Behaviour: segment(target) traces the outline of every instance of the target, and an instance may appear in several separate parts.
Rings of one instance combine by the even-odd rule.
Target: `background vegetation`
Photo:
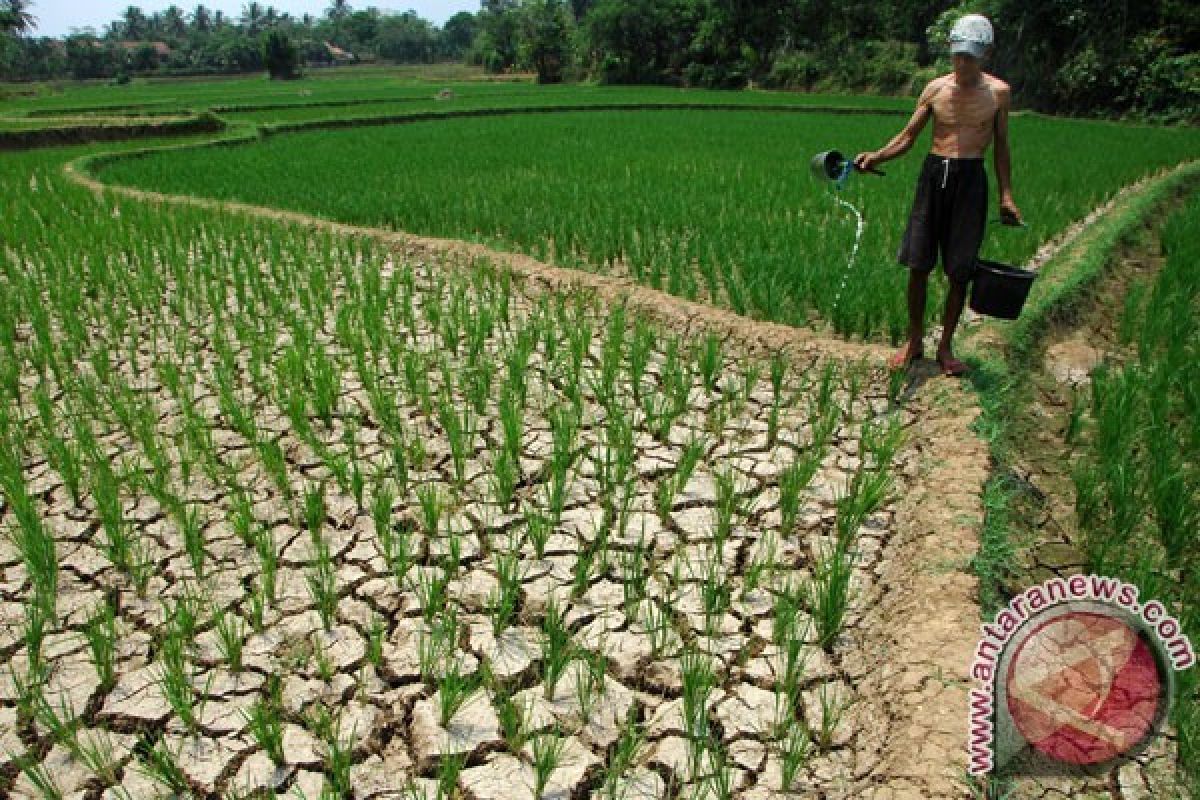
[[[989,0],[958,4],[947,0],[899,0],[889,3],[791,0],[483,0],[477,13],[460,12],[439,28],[411,12],[396,15],[373,8],[354,10],[346,0],[335,0],[323,16],[296,16],[250,1],[236,20],[200,5],[188,13],[177,6],[149,15],[133,5],[100,32],[75,34],[63,40],[29,37],[36,21],[27,0],[0,0],[0,26],[11,33],[0,38],[0,75],[12,78],[109,78],[149,72],[244,72],[264,69],[262,36],[272,30],[295,42],[302,60],[311,65],[380,59],[408,64],[462,59],[496,72],[527,69],[544,82],[583,79],[612,83],[649,83],[726,88],[754,85],[789,89],[913,92],[944,67],[944,35],[956,17],[970,10],[988,14],[996,24],[999,39],[992,68],[1015,85],[1020,105],[1060,113],[1132,113],[1195,121],[1200,107],[1200,9],[1183,0],[1062,0],[1052,3]]]

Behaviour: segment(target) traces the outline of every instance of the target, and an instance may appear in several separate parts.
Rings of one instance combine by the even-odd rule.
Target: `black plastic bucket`
[[[993,317],[1012,320],[1017,319],[1027,298],[1036,273],[1013,266],[980,259],[973,279],[969,302],[970,307],[974,312]]]

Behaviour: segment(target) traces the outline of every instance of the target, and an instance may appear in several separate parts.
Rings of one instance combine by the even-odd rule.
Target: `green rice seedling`
[[[665,523],[674,507],[677,495],[685,488],[707,448],[708,442],[703,437],[693,437],[685,446],[681,454],[674,473],[660,480],[655,489],[655,507],[660,519]]]
[[[503,440],[503,451],[517,464],[523,449],[525,400],[522,393],[524,390],[520,387],[514,387],[511,380],[501,394],[498,405],[498,410]]]
[[[333,418],[337,410],[337,403],[340,392],[340,374],[338,368],[325,352],[323,347],[318,345],[313,349],[307,365],[314,411],[328,429],[332,428]]]
[[[406,493],[409,487],[410,479],[409,460],[410,462],[409,447],[401,430],[394,434],[397,439],[390,449],[393,474],[400,492]]]
[[[553,698],[558,683],[576,654],[570,632],[565,623],[566,610],[559,608],[556,602],[552,599],[547,606],[542,626],[541,645],[542,662],[545,697],[548,701]]]
[[[376,615],[372,617],[371,625],[368,631],[366,654],[367,662],[378,669],[383,663],[383,646],[387,631],[387,626],[382,616]]]
[[[773,405],[779,406],[783,400],[783,390],[787,376],[789,364],[786,355],[781,351],[774,351],[771,356],[768,367],[769,378],[772,390]]]
[[[422,611],[423,618],[427,624],[432,623],[435,617],[444,611],[447,603],[450,575],[444,568],[431,568],[419,572],[414,586]]]
[[[809,733],[804,726],[792,719],[786,727],[785,731],[778,744],[781,776],[781,789],[785,792],[790,792],[795,784],[796,779],[811,756],[813,746]]]
[[[801,503],[801,495],[811,482],[820,466],[821,456],[810,450],[808,453],[795,459],[790,465],[782,470],[778,478],[779,483],[781,524],[780,529],[783,536],[791,536],[795,531]]]
[[[340,732],[340,726],[334,725],[331,733],[325,739],[324,767],[326,776],[326,782],[323,792],[328,791],[330,798],[342,798],[350,796],[353,788],[351,774],[353,763],[353,747],[355,739],[355,730],[344,736]]]
[[[768,531],[759,541],[759,545],[757,551],[746,565],[742,597],[761,586],[764,574],[771,574],[775,569],[778,544],[774,532]]]
[[[29,675],[34,676],[39,676],[46,672],[47,668],[44,658],[43,648],[47,631],[47,627],[50,623],[43,608],[36,600],[32,598],[22,606],[23,620],[22,636],[25,646]]]
[[[205,548],[204,527],[206,522],[199,504],[183,505],[178,512],[177,520],[184,542],[186,552],[193,570],[196,576],[202,577],[204,573],[204,564],[206,556]]]
[[[742,510],[742,502],[738,495],[736,485],[736,473],[731,467],[714,473],[714,479],[716,487],[716,504],[715,508],[716,524],[714,530],[714,546],[717,553],[722,553],[725,544],[732,532],[735,518]]]
[[[43,800],[62,800],[64,795],[54,775],[46,766],[30,754],[17,759],[17,765],[21,772]]]
[[[849,706],[848,699],[829,689],[830,684],[822,684],[817,691],[818,702],[820,709],[820,716],[819,727],[816,733],[818,746],[823,750],[827,751],[832,745],[834,737],[844,715]]]
[[[327,511],[326,509],[325,490],[324,484],[320,484],[304,491],[304,516],[307,529],[312,537],[319,537],[325,524]]]
[[[198,705],[200,700],[193,685],[193,671],[186,653],[187,645],[178,630],[170,630],[160,643],[159,654],[160,665],[159,676],[159,687],[175,714],[189,732],[194,733],[199,729]]]
[[[546,516],[537,511],[527,510],[524,515],[527,538],[534,551],[535,557],[539,560],[544,559],[546,546],[555,527]]]
[[[439,533],[444,507],[444,502],[436,484],[428,484],[418,488],[416,493],[418,498],[420,515],[424,532],[428,537],[436,537]]]
[[[32,600],[45,618],[51,620],[55,618],[58,578],[58,565],[56,543],[51,533],[47,531],[27,492],[19,462],[0,448],[0,484],[18,524],[9,536],[23,559],[33,590]]]
[[[808,599],[820,647],[829,650],[842,629],[849,604],[849,593],[852,570],[852,557],[840,542],[826,547],[818,555],[808,593]]]
[[[478,685],[472,677],[463,675],[461,671],[461,664],[455,659],[444,672],[438,685],[438,696],[439,724],[446,729],[455,715],[478,690]]]
[[[635,403],[640,403],[642,395],[642,384],[654,346],[656,336],[649,324],[643,317],[639,316],[635,320],[632,334],[630,340],[627,357],[628,380],[632,388],[632,394]]]
[[[457,755],[443,756],[440,760],[437,772],[437,800],[450,800],[456,796],[456,789],[459,777],[466,763],[467,755]]]
[[[263,597],[267,605],[274,605],[277,598],[277,578],[279,554],[275,537],[273,530],[261,526],[254,536],[254,548],[260,563],[260,572],[259,579]]]
[[[504,738],[510,752],[518,755],[528,739],[526,721],[529,715],[528,703],[520,705],[514,700],[511,692],[500,689],[495,692],[495,701],[496,711]]]
[[[731,606],[732,591],[721,567],[720,550],[710,554],[706,567],[704,579],[700,586],[701,596],[704,613],[704,627],[707,635],[714,636],[720,629],[720,623]]]
[[[43,446],[49,462],[61,477],[74,505],[78,506],[82,495],[83,473],[81,454],[77,445],[60,437],[51,431],[43,432]]]
[[[572,409],[560,407],[550,415],[553,444],[549,467],[549,476],[546,491],[546,505],[550,512],[550,519],[553,525],[557,525],[561,519],[566,500],[566,492],[569,485],[572,468],[577,454],[575,449],[579,426],[579,418]]]
[[[425,680],[433,681],[438,673],[446,667],[454,656],[457,650],[460,631],[457,608],[449,605],[443,613],[428,621],[418,640],[418,655],[421,673]]]
[[[499,635],[510,626],[517,613],[520,601],[520,568],[519,555],[515,549],[511,549],[507,552],[495,554],[494,561],[497,580],[497,587],[494,591],[488,605],[494,635]]]
[[[246,546],[253,546],[255,539],[254,535],[255,523],[250,497],[241,486],[234,486],[230,495],[231,508],[229,514],[229,522],[236,535]]]
[[[119,774],[121,766],[121,758],[116,751],[108,732],[76,737],[71,753],[81,763],[105,786],[112,786],[119,782]]]
[[[332,630],[339,598],[338,593],[337,578],[328,543],[319,533],[312,533],[312,541],[316,556],[314,563],[306,576],[306,580],[310,596],[322,621],[323,626],[326,631]]]
[[[836,529],[840,546],[848,548],[867,517],[885,503],[894,485],[894,480],[891,474],[884,470],[866,470],[860,468],[853,477],[846,493],[837,499],[837,510]]]
[[[267,683],[266,696],[260,698],[246,711],[242,712],[251,736],[258,745],[278,767],[286,762],[282,742],[284,724],[282,714],[281,685],[277,676],[270,676]]]
[[[291,504],[294,494],[288,475],[286,457],[278,441],[274,440],[258,441],[258,455],[267,473],[276,487],[284,496],[289,505]]]
[[[491,486],[493,499],[500,507],[505,509],[510,508],[515,498],[515,493],[520,480],[519,463],[511,454],[507,448],[501,448],[496,454],[493,460],[493,472],[491,480]]]
[[[566,739],[554,731],[535,736],[530,742],[531,750],[531,762],[534,772],[534,798],[543,798],[550,778],[561,762],[565,751]]]
[[[644,538],[640,538],[633,548],[620,556],[621,581],[625,613],[630,620],[635,618],[638,607],[647,597],[646,591],[649,578],[649,549]]]
[[[106,692],[116,684],[116,648],[117,634],[115,618],[115,610],[110,600],[106,599],[88,618],[84,626],[84,634],[89,646],[89,655],[98,677],[101,691]]]
[[[469,409],[463,408],[461,414],[457,409],[457,402],[448,392],[442,396],[438,412],[438,419],[450,448],[456,487],[460,489],[465,485],[467,460],[473,451],[473,437]]]
[[[641,607],[642,624],[649,638],[652,657],[657,659],[665,653],[667,645],[671,643],[672,623],[670,613],[656,602],[643,602]]]
[[[572,586],[571,595],[573,599],[580,599],[589,587],[597,555],[597,548],[594,542],[585,542],[580,547],[572,571]]]
[[[712,690],[716,685],[716,677],[710,657],[696,650],[688,648],[680,657],[682,709],[684,722],[684,732],[689,744],[691,775],[697,776],[704,748],[709,738],[708,711],[707,706]]]
[[[694,356],[703,387],[711,394],[715,390],[717,379],[721,370],[723,358],[721,341],[716,335],[711,333],[706,335],[702,341],[697,347]]]
[[[604,772],[601,795],[609,800],[621,800],[618,791],[621,777],[633,766],[645,742],[645,729],[638,723],[636,706],[631,705],[627,714],[618,739],[612,750]]]
[[[214,628],[217,634],[217,645],[220,653],[232,672],[239,673],[242,669],[242,653],[246,630],[245,623],[241,617],[235,613],[230,613],[224,609],[219,609],[214,618]]]
[[[579,677],[575,684],[576,700],[583,724],[587,723],[591,716],[591,712],[596,700],[604,696],[607,690],[606,676],[608,664],[608,658],[601,652],[582,651],[582,656],[586,664],[586,668]]]
[[[461,571],[462,563],[462,535],[457,531],[450,531],[449,535],[446,540],[447,544],[447,551],[441,560],[443,570],[449,579],[454,579],[458,577]]]
[[[708,750],[709,773],[703,784],[715,800],[732,800],[734,788],[733,782],[734,774],[727,750],[719,740],[714,740]]]
[[[180,766],[177,759],[165,740],[161,739],[154,743],[144,740],[133,750],[138,760],[139,769],[146,777],[176,796],[185,797],[189,795],[191,790],[190,782]]]

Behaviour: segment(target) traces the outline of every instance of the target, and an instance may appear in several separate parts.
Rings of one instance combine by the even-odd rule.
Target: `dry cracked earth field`
[[[966,668],[979,616],[968,561],[974,552],[987,450],[967,431],[977,407],[956,382],[933,377],[901,391],[879,366],[884,354],[799,334],[774,354],[746,343],[754,324],[714,312],[681,332],[669,317],[636,310],[666,299],[651,292],[549,291],[517,272],[411,243],[405,248],[284,223],[101,198],[43,177],[36,215],[74,220],[70,235],[88,250],[96,286],[67,304],[53,298],[72,265],[22,250],[33,282],[16,290],[46,294],[47,320],[16,324],[12,346],[21,366],[6,404],[0,583],[0,791],[10,797],[128,797],[585,798],[959,797],[967,793],[961,778]]]

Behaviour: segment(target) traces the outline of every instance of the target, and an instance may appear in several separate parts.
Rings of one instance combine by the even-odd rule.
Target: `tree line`
[[[953,21],[964,12],[984,13],[994,21],[998,43],[990,69],[1012,83],[1021,106],[1060,113],[1134,113],[1195,121],[1200,107],[1200,5],[1190,0],[1057,0],[1034,3],[1023,0],[893,0],[890,4],[860,0],[482,0],[479,11],[457,13],[440,28],[414,14],[351,9],[348,0],[334,0],[323,15],[297,17],[251,1],[236,19],[198,5],[189,13],[176,6],[148,15],[133,5],[99,33],[78,33],[61,40],[31,38],[29,0],[0,0],[0,24],[15,35],[0,37],[0,69],[8,78],[103,77],[147,71],[234,72],[264,69],[264,34],[274,33],[276,49],[294,47],[296,59],[313,65],[353,57],[407,63],[466,61],[496,72],[528,69],[544,82],[572,80],[727,88],[755,87],[912,93],[948,65],[944,40]]]

